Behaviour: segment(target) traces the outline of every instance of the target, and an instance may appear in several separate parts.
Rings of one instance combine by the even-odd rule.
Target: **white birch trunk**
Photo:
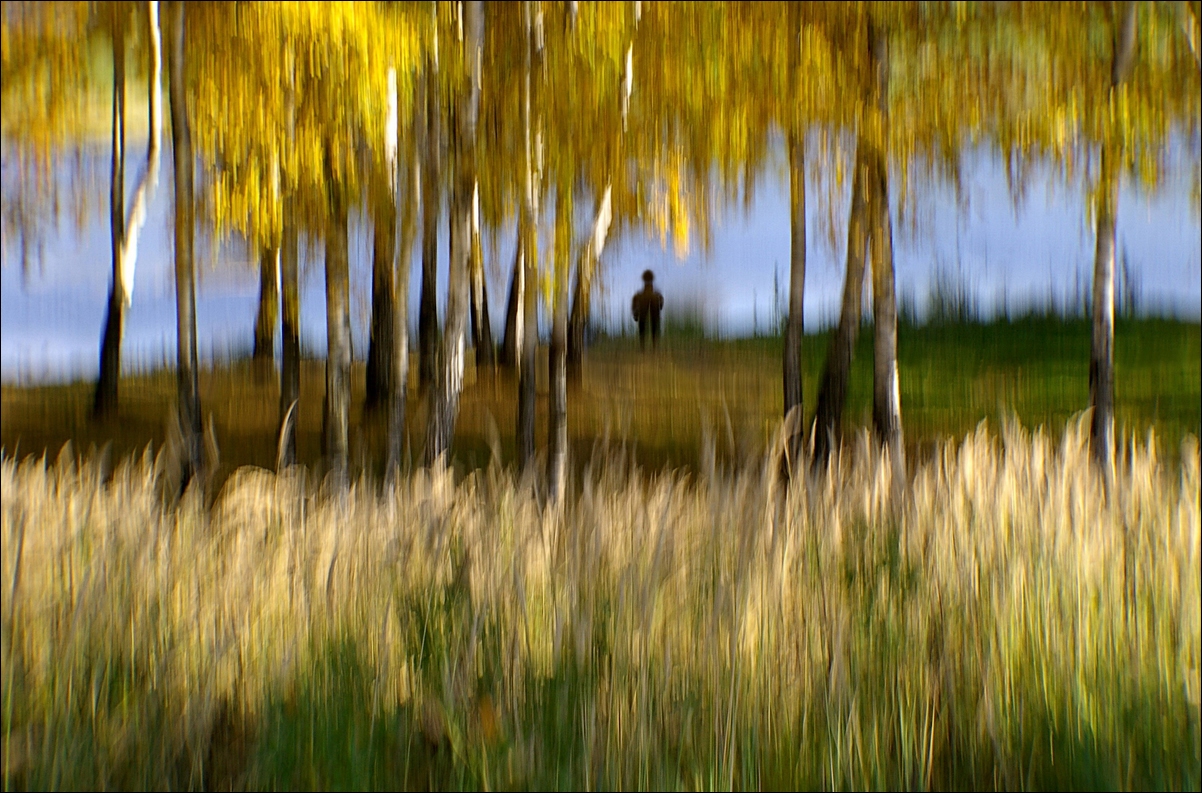
[[[161,81],[162,59],[161,36],[157,2],[149,2],[148,6],[152,59],[152,74],[149,88],[150,114],[150,136],[148,154],[148,165],[137,187],[125,224],[125,236],[121,243],[120,264],[121,281],[124,299],[127,305],[131,302],[133,290],[140,233],[145,223],[150,199],[157,187],[159,176],[162,126],[161,93]]]

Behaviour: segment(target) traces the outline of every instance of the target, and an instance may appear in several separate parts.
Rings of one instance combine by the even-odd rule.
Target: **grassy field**
[[[273,473],[275,390],[243,364],[205,374],[201,390],[222,454],[221,486],[174,498],[165,455],[136,453],[163,438],[174,382],[170,373],[126,379],[120,423],[88,424],[88,385],[3,390],[4,459],[0,460],[0,635],[3,789],[96,789],[1198,789],[1202,782],[1202,457],[1199,450],[1199,326],[1159,321],[1119,324],[1117,358],[1119,420],[1126,440],[1109,492],[1089,459],[1079,410],[1086,400],[1087,325],[1034,319],[1023,323],[902,328],[901,378],[911,457],[903,496],[867,435],[871,338],[858,351],[844,453],[826,475],[779,483],[779,339],[716,342],[677,337],[645,357],[620,338],[595,346],[571,415],[577,454],[574,484],[560,510],[545,507],[535,482],[498,463],[512,458],[513,382],[469,373],[454,470],[415,468],[390,491],[370,478],[378,444],[373,421],[354,416],[358,478],[349,491],[327,490],[315,469]],[[304,369],[301,456],[317,458],[322,375],[316,362]],[[807,398],[811,404],[825,337],[807,337]],[[108,458],[85,449],[112,441]]]
[[[569,395],[569,427],[577,461],[587,460],[596,442],[626,440],[644,466],[694,468],[708,442],[717,448],[718,459],[737,463],[760,455],[782,412],[780,338],[716,341],[670,334],[657,354],[640,355],[633,339],[604,340],[591,350],[582,382]],[[984,418],[997,427],[1008,418],[1058,434],[1088,403],[1089,325],[1084,321],[1034,318],[1011,323],[942,325],[900,328],[899,361],[903,416],[911,455],[928,453],[940,439],[964,437]],[[70,439],[79,452],[110,443],[113,460],[163,443],[175,393],[174,374],[163,372],[124,379],[119,420],[101,426],[89,421],[92,387],[89,383],[40,388],[3,387],[0,441],[8,455],[54,454]],[[1116,414],[1120,432],[1142,439],[1153,428],[1167,449],[1175,450],[1185,436],[1202,432],[1202,327],[1169,320],[1120,321],[1116,331]],[[278,392],[274,381],[257,379],[248,363],[237,363],[201,374],[202,410],[211,417],[225,475],[246,463],[274,469]],[[517,385],[507,372],[476,373],[469,364],[455,443],[456,463],[463,471],[487,465],[496,454],[505,462],[513,461]],[[323,364],[312,360],[303,366],[298,445],[300,460],[312,464],[319,460]],[[358,470],[373,470],[382,458],[382,424],[362,414],[363,367],[356,364],[353,377],[352,464]],[[871,328],[864,328],[856,355],[845,423],[848,433],[871,422]],[[806,412],[812,413],[828,335],[819,333],[804,340]],[[412,426],[411,459],[420,459],[424,410],[415,382],[411,384]],[[538,443],[543,445],[546,422],[546,383],[540,381]]]
[[[864,434],[829,476],[780,489],[771,455],[733,469],[703,464],[699,473],[642,473],[619,448],[597,453],[562,511],[545,510],[527,482],[496,466],[458,478],[445,471],[418,471],[391,493],[357,485],[347,494],[325,492],[299,468],[281,475],[247,467],[231,478],[210,510],[193,491],[180,502],[164,502],[151,459],[122,464],[110,475],[97,463],[0,461],[4,784],[5,788],[352,789],[1197,789],[1201,783],[1199,450],[1194,440],[1169,460],[1147,445],[1130,450],[1108,499],[1077,428],[1056,439],[1011,425],[999,436],[983,429],[916,464],[905,500],[890,504],[889,473]]]

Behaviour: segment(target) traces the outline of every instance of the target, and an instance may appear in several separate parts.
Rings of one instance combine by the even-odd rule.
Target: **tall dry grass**
[[[1057,440],[1010,425],[997,435],[983,427],[917,462],[902,502],[892,502],[889,468],[864,436],[827,475],[781,488],[771,454],[758,465],[731,469],[703,459],[698,474],[642,471],[620,453],[597,453],[561,512],[543,509],[533,484],[497,467],[457,482],[443,470],[419,470],[389,493],[362,482],[347,493],[326,492],[302,473],[241,469],[208,512],[197,495],[166,504],[150,454],[106,472],[96,463],[2,461],[4,786],[9,787],[233,787],[890,788],[1197,787],[1202,783],[1199,709],[1200,609],[1199,448],[1192,438],[1167,462],[1151,442],[1127,445],[1109,495],[1091,464],[1079,425]]]

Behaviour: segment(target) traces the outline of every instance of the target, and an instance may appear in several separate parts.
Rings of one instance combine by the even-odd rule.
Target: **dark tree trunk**
[[[298,418],[300,387],[299,303],[298,278],[298,242],[296,230],[287,216],[290,210],[285,206],[286,215],[279,259],[282,310],[281,315],[282,358],[281,363],[278,444],[278,465],[281,469],[296,463],[296,427]]]
[[[813,465],[818,467],[826,464],[841,438],[841,420],[849,385],[852,360],[861,319],[864,269],[867,243],[866,222],[866,190],[868,181],[862,143],[858,143],[852,188],[852,200],[848,224],[845,275],[840,316],[837,327],[831,337],[817,397],[813,435],[814,456]]]
[[[124,293],[121,268],[121,253],[124,237],[125,75],[124,28],[118,25],[114,31],[113,48],[112,153],[110,187],[110,223],[112,266],[112,281],[101,348],[98,380],[94,397],[93,414],[98,420],[116,414],[120,372],[120,349],[124,330],[126,297]]]
[[[480,279],[472,288],[473,295],[472,306],[473,342],[476,352],[476,361],[478,370],[495,366],[497,362],[497,352],[491,329],[491,321],[486,279]]]
[[[548,496],[553,503],[561,502],[566,488],[568,446],[567,403],[568,280],[570,276],[571,246],[573,226],[573,196],[569,185],[561,183],[557,191],[555,249],[555,289],[549,362],[549,383],[551,392],[548,431]]]
[[[275,338],[279,315],[278,268],[278,249],[264,248],[260,254],[260,293],[255,326],[253,356],[256,368],[262,375],[266,375],[270,369],[274,359]]]
[[[161,88],[162,55],[161,30],[157,3],[149,3],[147,9],[151,55],[152,59],[148,94],[149,136],[146,168],[136,187],[128,214],[124,214],[125,118],[125,39],[124,10],[114,8],[113,53],[114,58],[113,115],[113,171],[110,185],[113,279],[101,348],[99,374],[93,406],[97,418],[113,415],[117,408],[120,371],[120,351],[124,332],[125,314],[131,299],[136,265],[138,241],[147,216],[149,203],[158,183],[162,131]]]
[[[536,239],[538,217],[537,186],[534,170],[532,106],[532,73],[535,66],[535,39],[534,35],[535,15],[540,13],[528,0],[523,5],[526,36],[522,116],[524,143],[524,187],[520,212],[522,261],[524,266],[522,298],[523,307],[521,357],[519,376],[517,439],[519,466],[524,469],[533,463],[535,452],[536,384],[537,315],[538,311],[538,263]]]
[[[870,56],[876,70],[876,102],[882,121],[881,139],[871,152],[873,159],[869,212],[872,270],[874,330],[874,428],[878,440],[889,453],[894,473],[893,486],[896,494],[904,482],[905,463],[897,359],[897,319],[887,154],[883,146],[888,137],[888,56],[885,32],[870,25],[869,36]]]
[[[583,267],[578,267],[577,276],[572,292],[572,300],[569,314],[567,338],[567,363],[569,377],[578,382],[582,375],[582,363],[587,331],[591,313],[591,278],[586,276]],[[585,265],[585,260],[581,258],[581,265]]]
[[[788,146],[790,181],[790,218],[791,240],[789,300],[788,317],[784,345],[783,378],[783,409],[786,422],[788,471],[799,464],[803,450],[804,422],[802,347],[804,330],[803,309],[806,269],[806,225],[804,141],[794,132],[789,135]]]
[[[468,211],[459,191],[460,185],[452,189],[449,213],[451,219],[447,305],[444,331],[437,361],[436,375],[431,396],[426,443],[426,464],[433,464],[450,446],[453,437],[463,376],[469,295],[468,260],[470,256],[470,237]]]
[[[388,390],[392,382],[393,344],[395,301],[395,270],[394,261],[396,226],[395,208],[392,201],[378,201],[373,212],[373,273],[371,335],[366,370],[365,409],[374,410],[389,403]]]
[[[298,231],[293,216],[293,202],[295,198],[290,189],[284,189],[283,224],[279,259],[281,314],[281,359],[277,470],[281,470],[296,463],[296,429],[299,422],[300,368],[299,290],[298,251],[299,242]],[[286,131],[289,139],[295,138],[295,74],[287,74],[284,88],[286,116]]]
[[[500,359],[500,363],[504,366],[512,368],[518,367],[522,358],[523,325],[524,261],[523,254],[521,221],[520,219],[507,299],[503,341]]]
[[[535,288],[525,288],[523,292],[521,360],[519,367],[519,385],[517,426],[519,466],[523,468],[533,462],[535,453],[536,389],[536,363],[538,340],[537,330],[538,312],[538,294]],[[533,255],[523,256],[524,271],[523,280],[527,285],[537,283],[538,273],[537,258]]]
[[[470,273],[471,277],[471,326],[473,343],[476,353],[477,370],[495,365],[496,353],[492,332],[488,301],[487,282],[484,271],[483,253],[478,208],[478,200],[474,199],[472,212]]]
[[[172,125],[174,182],[175,196],[174,246],[177,311],[177,380],[179,404],[178,411],[182,446],[181,492],[194,475],[203,475],[201,451],[201,419],[198,378],[198,360],[196,335],[193,242],[194,217],[193,202],[193,158],[189,121],[186,109],[185,61],[185,7],[181,1],[172,4],[171,47],[169,85]]]
[[[1097,209],[1096,240],[1092,303],[1092,325],[1089,376],[1090,405],[1092,409],[1091,428],[1091,447],[1095,460],[1105,469],[1109,467],[1113,448],[1114,373],[1113,367],[1114,303],[1114,274],[1118,180],[1116,170],[1113,165],[1114,152],[1103,150],[1102,182]]]
[[[421,179],[420,154],[415,150],[408,160],[411,164],[405,181],[398,179],[401,189],[408,191],[399,198],[401,205],[400,239],[394,288],[393,364],[391,370],[393,378],[390,394],[386,460],[386,477],[394,483],[399,475],[403,448],[409,365],[409,341],[408,322],[411,255],[417,228],[417,210],[420,200]]]
[[[327,328],[327,348],[325,408],[323,412],[323,433],[325,452],[331,472],[338,478],[345,480],[349,450],[349,422],[351,350],[349,309],[349,278],[347,208],[339,186],[331,184],[330,219],[327,230],[325,260]],[[327,151],[327,158],[334,154]]]
[[[426,120],[425,161],[423,171],[422,230],[422,277],[419,310],[418,343],[419,365],[419,382],[424,387],[432,383],[436,373],[436,360],[438,345],[437,276],[437,249],[438,223],[440,216],[440,198],[441,130],[437,64],[433,60],[429,63],[426,84]]]
[[[1119,149],[1111,144],[1104,144],[1102,152],[1102,171],[1097,210],[1096,240],[1092,308],[1092,325],[1089,376],[1091,418],[1091,447],[1094,458],[1106,473],[1111,473],[1114,438],[1114,382],[1113,359],[1114,327],[1114,280],[1119,172]],[[1111,93],[1117,90],[1128,77],[1134,62],[1136,30],[1135,3],[1126,3],[1114,39],[1114,49],[1111,73]]]
[[[434,463],[450,446],[456,423],[464,364],[464,347],[469,299],[469,275],[473,194],[476,186],[475,143],[480,93],[480,61],[484,40],[484,11],[479,1],[464,3],[464,47],[471,77],[468,89],[455,108],[453,125],[454,176],[450,214],[451,218],[450,262],[445,330],[431,407],[426,446],[426,463]]]
[[[892,243],[892,228],[888,197],[888,179],[887,164],[883,156],[878,156],[875,168],[873,198],[871,205],[871,225],[874,338],[874,397],[873,406],[874,428],[879,442],[888,450],[895,473],[904,474],[904,452],[897,359],[897,318]]]
[[[106,419],[116,415],[119,400],[120,350],[125,324],[125,301],[120,294],[120,287],[114,285],[110,291],[101,348],[99,377],[94,398],[93,416],[98,419]]]

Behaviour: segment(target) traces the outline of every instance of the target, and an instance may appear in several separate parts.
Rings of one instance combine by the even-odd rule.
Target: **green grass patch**
[[[761,454],[782,411],[780,337],[715,341],[697,333],[668,333],[657,352],[640,353],[636,338],[601,339],[588,353],[583,379],[569,394],[569,430],[577,461],[586,462],[599,442],[624,440],[635,461],[648,467],[695,467],[711,449],[720,461],[743,462]],[[912,453],[925,453],[940,439],[964,437],[983,419],[997,426],[1010,419],[1057,434],[1088,405],[1089,323],[1085,321],[1037,317],[985,324],[965,323],[899,327],[899,372],[906,441]],[[92,383],[27,388],[4,386],[0,441],[9,454],[54,454],[70,439],[78,450],[109,445],[114,459],[163,444],[175,393],[174,375],[165,371],[124,378],[118,420],[101,425],[89,420]],[[1166,449],[1175,450],[1186,435],[1202,433],[1202,327],[1192,322],[1120,319],[1115,330],[1116,416],[1120,436],[1142,439],[1152,430]],[[225,472],[246,464],[274,468],[279,388],[272,378],[258,378],[249,362],[236,362],[201,374],[202,411],[211,418]],[[506,462],[515,459],[516,383],[507,371],[476,372],[469,364],[454,447],[457,463],[466,471],[485,466],[497,455]],[[383,421],[362,412],[364,370],[358,363],[352,372],[352,467],[378,473],[383,455]],[[303,363],[297,449],[302,462],[318,463],[324,379],[320,360]],[[859,335],[844,423],[845,433],[871,424],[872,328],[866,325]],[[830,334],[807,335],[803,348],[805,406],[811,415]],[[409,460],[420,461],[424,438],[425,399],[413,381],[410,387]],[[539,363],[538,443],[545,442],[547,403],[544,354]]]

